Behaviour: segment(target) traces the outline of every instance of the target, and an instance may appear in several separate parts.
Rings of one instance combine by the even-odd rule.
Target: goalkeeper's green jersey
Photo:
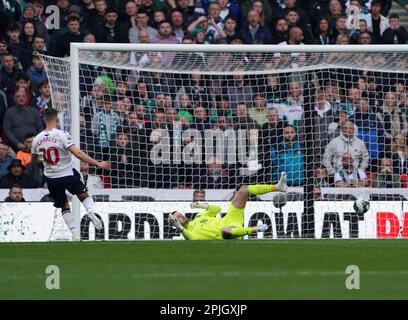
[[[222,228],[232,226],[238,227],[243,225],[244,221],[244,209],[236,209],[231,202],[228,208],[227,215],[223,218],[217,218],[216,216],[221,210],[220,206],[213,205],[209,205],[208,209],[205,211],[197,213],[194,219],[190,221],[182,233],[186,240],[223,240],[222,233]]]

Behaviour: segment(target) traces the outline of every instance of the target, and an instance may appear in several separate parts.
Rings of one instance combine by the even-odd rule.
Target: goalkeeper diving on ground
[[[219,206],[203,203],[192,203],[190,207],[194,209],[198,208],[206,210],[196,214],[195,219],[189,220],[182,212],[175,211],[170,214],[168,219],[169,225],[179,230],[186,240],[211,240],[234,239],[240,239],[246,235],[253,235],[259,232],[263,232],[267,230],[267,225],[263,224],[254,227],[244,228],[244,212],[247,200],[250,195],[260,195],[272,192],[286,192],[288,188],[286,181],[286,173],[282,172],[279,182],[275,185],[245,185],[240,187],[235,191],[228,208],[227,213],[224,217],[215,217],[222,210]]]

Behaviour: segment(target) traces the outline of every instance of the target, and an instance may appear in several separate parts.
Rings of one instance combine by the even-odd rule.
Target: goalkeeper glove
[[[264,224],[260,224],[259,226],[258,224],[256,228],[257,232],[264,232],[268,229],[268,225]]]
[[[208,203],[202,203],[194,202],[190,204],[190,208],[193,209],[198,209],[196,208],[203,209],[207,210],[209,206]]]
[[[171,214],[169,214],[168,221],[169,225],[174,228],[181,232],[185,229],[184,228],[178,220]]]

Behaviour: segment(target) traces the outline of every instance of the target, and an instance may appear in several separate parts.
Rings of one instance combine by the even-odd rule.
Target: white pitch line
[[[218,272],[179,272],[147,273],[143,274],[141,273],[126,275],[109,275],[110,278],[124,278],[128,277],[135,278],[185,278],[208,277],[218,277],[216,278],[225,277],[276,277],[314,277],[318,276],[323,277],[345,276],[345,272],[337,271],[331,271],[327,270],[325,271],[293,271],[295,272],[287,271],[265,272]],[[408,276],[408,270],[394,271],[368,271],[360,270],[360,277],[369,276]],[[0,283],[6,280],[40,279],[44,279],[44,276],[33,276],[25,275],[21,276],[9,275],[2,275],[0,278]],[[61,278],[66,279],[72,279],[81,278],[84,276],[77,274],[78,275],[68,274],[61,274]],[[106,274],[95,274],[90,278],[97,279],[102,279],[106,278]]]

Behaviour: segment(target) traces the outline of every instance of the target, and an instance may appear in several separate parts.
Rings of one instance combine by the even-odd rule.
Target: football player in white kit
[[[88,189],[82,181],[79,172],[73,168],[72,159],[72,155],[83,161],[102,169],[109,170],[111,166],[109,162],[95,160],[75,145],[71,137],[68,133],[57,129],[58,111],[51,108],[46,110],[44,117],[46,128],[34,138],[32,146],[32,162],[42,161],[44,165],[44,174],[50,195],[54,200],[54,206],[62,209],[62,215],[73,236],[73,240],[79,240],[79,231],[75,222],[75,218],[71,210],[66,194],[67,189],[71,194],[76,195],[83,204],[89,217],[97,230],[102,229],[102,223],[94,213],[92,197],[87,193]]]

